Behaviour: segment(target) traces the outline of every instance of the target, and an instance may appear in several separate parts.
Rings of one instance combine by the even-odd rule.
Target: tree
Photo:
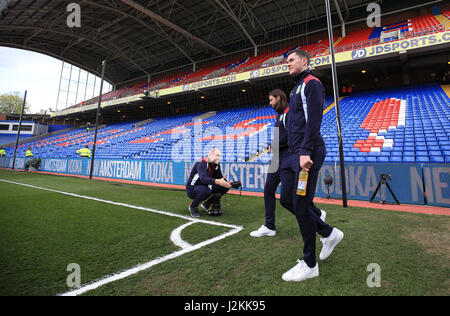
[[[20,114],[21,112],[22,107],[23,103],[23,98],[13,94],[4,94],[0,95],[0,113],[5,114]],[[28,101],[25,106],[25,112],[27,112],[30,108]]]

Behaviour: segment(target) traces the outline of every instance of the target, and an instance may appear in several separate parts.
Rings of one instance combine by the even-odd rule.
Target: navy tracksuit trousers
[[[264,189],[265,215],[266,221],[265,226],[272,230],[276,230],[275,219],[276,198],[275,196],[277,188],[281,181],[280,172],[283,162],[287,158],[289,154],[287,150],[285,150],[280,152],[279,167],[276,172],[271,173],[267,173],[266,181]],[[311,204],[312,211],[318,216],[321,217],[321,211],[312,202]],[[294,210],[293,212],[293,206],[288,209],[291,213],[295,215]],[[283,184],[282,187],[283,190]]]
[[[318,215],[313,210],[312,206],[320,170],[326,155],[325,145],[319,145],[314,148],[311,154],[311,158],[313,165],[309,171],[306,196],[300,196],[296,194],[298,179],[299,178],[300,166],[299,162],[300,154],[296,153],[290,153],[284,160],[281,166],[280,175],[282,185],[280,201],[283,207],[287,208],[296,216],[304,242],[303,255],[303,259],[310,268],[316,266],[316,235],[317,233],[323,237],[329,237],[332,231],[332,227],[322,221]]]
[[[198,184],[198,185],[191,186],[193,185],[187,185],[186,190],[188,197],[192,199],[193,201],[191,205],[193,207],[198,207],[198,205],[202,202],[206,200],[212,195],[216,193],[226,194],[227,193],[229,189],[226,188],[215,184],[210,187],[208,185]]]

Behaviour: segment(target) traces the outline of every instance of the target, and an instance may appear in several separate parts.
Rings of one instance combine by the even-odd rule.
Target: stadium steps
[[[193,122],[198,121],[202,121],[217,115],[217,112],[215,111],[209,111],[211,112],[207,112],[203,114],[193,118],[192,120]]]
[[[153,122],[154,120],[155,119],[152,118],[136,123],[135,126],[137,128],[142,126]]]
[[[336,48],[345,38],[346,37],[339,37],[334,43],[334,47]],[[325,54],[329,54],[330,53],[328,48],[325,52]]]
[[[449,98],[450,100],[450,84],[448,85],[442,85],[441,87]]]
[[[324,115],[334,108],[335,106],[335,102],[333,102],[324,110],[323,115]],[[340,103],[345,97],[340,97],[339,99]]]
[[[446,27],[445,28],[446,30],[450,29],[450,25],[449,20],[447,17],[442,14],[434,16],[440,23],[441,24]]]

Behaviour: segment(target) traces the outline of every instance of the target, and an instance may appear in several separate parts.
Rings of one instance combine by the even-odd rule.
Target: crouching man
[[[220,200],[223,195],[226,194],[231,187],[231,184],[224,179],[220,166],[220,161],[222,157],[222,152],[218,149],[212,149],[209,153],[207,157],[196,163],[191,171],[186,187],[186,191],[189,198],[193,200],[189,206],[189,210],[192,217],[196,218],[200,217],[198,209],[199,206],[211,216],[220,216],[222,213],[220,205]]]

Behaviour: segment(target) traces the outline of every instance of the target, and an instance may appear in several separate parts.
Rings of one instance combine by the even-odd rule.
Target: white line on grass
[[[24,186],[42,190],[61,194],[100,202],[130,208],[146,211],[159,214],[180,218],[188,221],[192,221],[198,223],[203,223],[217,226],[221,226],[231,228],[235,228],[239,227],[239,226],[217,222],[199,219],[195,219],[191,217],[169,212],[138,206],[128,204],[119,202],[115,202],[107,200],[92,197],[88,196],[80,195],[73,193],[67,192],[46,188],[36,186],[27,184],[21,183],[0,179],[0,182],[2,182]]]
[[[183,229],[195,223],[196,222],[192,221],[180,226],[172,231],[170,238],[173,243],[177,246],[183,249],[191,247],[192,245],[184,241],[181,237],[181,233]]]
[[[74,296],[82,294],[95,289],[106,284],[125,278],[163,262],[178,257],[182,255],[199,249],[203,247],[233,235],[241,231],[244,227],[240,226],[234,225],[199,219],[194,219],[190,217],[174,213],[163,211],[117,202],[61,191],[57,190],[40,187],[28,184],[21,183],[0,179],[0,182],[24,186],[37,189],[61,194],[95,201],[124,207],[141,210],[164,215],[184,219],[189,222],[177,228],[172,232],[171,237],[172,242],[183,249],[170,254],[136,266],[130,269],[105,277],[74,290],[61,294],[61,296]],[[232,230],[228,232],[194,245],[191,245],[181,239],[181,231],[186,227],[195,223],[200,223],[231,228]]]
[[[99,280],[86,285],[78,289],[61,294],[61,296],[75,296],[80,295],[87,292],[109,283],[122,279],[126,278],[139,272],[161,263],[201,248],[208,245],[233,235],[241,231],[244,228],[240,227],[232,230],[228,232],[216,237],[202,242],[192,246],[170,254],[163,257],[158,258],[151,261],[134,267],[125,271],[105,277]]]

